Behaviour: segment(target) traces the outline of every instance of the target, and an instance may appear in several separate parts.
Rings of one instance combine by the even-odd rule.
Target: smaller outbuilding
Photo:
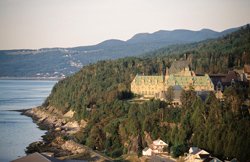
[[[190,147],[189,151],[185,159],[185,162],[222,162],[221,160],[215,157],[212,157],[208,152],[197,147]]]

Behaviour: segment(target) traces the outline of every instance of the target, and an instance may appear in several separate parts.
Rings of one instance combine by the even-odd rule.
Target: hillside
[[[136,153],[140,155],[142,149],[147,146],[147,137],[154,139],[160,138],[167,142],[170,146],[173,156],[178,156],[183,154],[187,150],[188,146],[196,146],[205,149],[214,155],[220,158],[231,158],[235,157],[241,161],[250,161],[250,146],[249,135],[250,119],[249,112],[241,109],[241,103],[248,98],[250,90],[238,85],[234,87],[229,87],[224,91],[225,99],[224,103],[219,102],[212,92],[204,102],[191,91],[183,92],[183,95],[189,97],[183,97],[183,106],[178,108],[174,108],[168,105],[168,103],[157,100],[151,100],[140,104],[128,102],[133,95],[130,91],[130,84],[132,80],[137,73],[152,74],[161,74],[165,66],[169,66],[176,59],[183,58],[184,54],[192,54],[194,70],[200,72],[226,72],[230,68],[235,66],[240,68],[245,63],[250,63],[250,28],[248,26],[221,38],[197,43],[173,46],[159,50],[149,54],[148,57],[140,58],[131,57],[112,61],[101,61],[95,64],[88,65],[75,74],[60,81],[56,84],[43,106],[52,106],[63,112],[70,110],[75,110],[75,120],[84,119],[88,121],[88,126],[75,136],[79,142],[102,152],[111,157],[119,157],[124,154]]]
[[[127,41],[115,40],[116,39],[107,40],[96,45],[70,48],[46,48],[35,50],[4,50],[0,51],[0,77],[61,77],[70,75],[82,68],[80,67],[102,60],[107,60],[121,58],[128,56],[137,56],[143,53],[155,50],[169,45],[196,42],[208,39],[217,38],[236,30],[238,28],[234,28],[219,32],[206,29],[198,31],[182,30],[166,31],[162,30],[151,34],[149,33],[145,33],[137,34]]]
[[[249,25],[244,29],[242,28],[236,32],[222,37],[218,39],[201,41],[202,42],[193,43],[182,45],[174,45],[164,48],[150,52],[144,55],[144,57],[153,58],[153,57],[166,58],[166,56],[170,55],[179,59],[178,55],[182,57],[183,55],[188,54],[186,55],[192,54],[193,61],[192,64],[192,69],[196,71],[196,73],[226,73],[229,69],[236,68],[241,68],[245,64],[250,64],[250,42]]]

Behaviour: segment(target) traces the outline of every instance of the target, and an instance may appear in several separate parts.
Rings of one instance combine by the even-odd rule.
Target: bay
[[[42,139],[41,136],[44,135],[45,131],[40,130],[35,123],[33,123],[32,119],[26,116],[21,115],[20,112],[9,110],[15,110],[26,109],[38,106],[42,104],[46,98],[50,93],[52,88],[57,81],[33,80],[0,80],[0,161],[5,162],[13,160],[21,156],[24,156],[26,147],[31,143]]]

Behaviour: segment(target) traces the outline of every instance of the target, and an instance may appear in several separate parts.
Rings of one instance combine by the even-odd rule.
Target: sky
[[[0,0],[0,49],[33,49],[53,47],[71,47],[89,45],[93,45],[108,39],[116,39],[127,40],[137,33],[149,32],[150,33],[160,30],[169,30],[180,29],[199,30],[204,28],[208,28],[217,31],[221,31],[229,28],[241,26],[250,23],[250,16],[249,12],[250,4],[250,0]]]

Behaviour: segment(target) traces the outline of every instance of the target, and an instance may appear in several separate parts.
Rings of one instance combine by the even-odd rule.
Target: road
[[[169,158],[157,155],[153,155],[155,156],[151,156],[149,160],[149,162],[175,162],[175,161]]]

